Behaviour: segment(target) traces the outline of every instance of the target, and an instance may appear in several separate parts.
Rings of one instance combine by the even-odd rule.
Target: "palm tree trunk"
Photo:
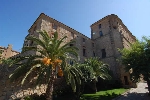
[[[54,72],[52,71],[51,77],[49,82],[48,83],[46,91],[46,100],[53,100],[53,86],[55,77],[54,76]]]

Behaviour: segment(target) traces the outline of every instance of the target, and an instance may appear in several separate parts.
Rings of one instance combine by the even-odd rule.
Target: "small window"
[[[52,25],[53,29],[57,30],[57,26],[54,24]]]
[[[83,56],[86,56],[86,49],[83,49]]]
[[[106,53],[105,49],[103,49],[101,50],[102,54],[102,58],[105,58],[106,57]]]
[[[70,65],[73,65],[73,61],[71,59],[70,61]]]
[[[95,57],[95,52],[93,50],[93,57]]]
[[[101,28],[101,24],[99,24],[99,30]]]
[[[100,36],[104,36],[103,35],[102,31],[99,32]]]
[[[85,38],[83,38],[83,42],[85,42]]]
[[[70,47],[74,45],[72,44],[70,44]]]
[[[117,26],[113,26],[114,29],[117,29]]]
[[[94,43],[92,43],[92,47],[94,47]]]
[[[30,46],[33,46],[33,41],[31,41],[30,44]]]
[[[37,29],[36,25],[33,30],[35,33],[36,31],[36,27]]]
[[[74,33],[71,32],[71,37],[74,38]]]
[[[124,79],[125,85],[129,85],[128,78],[127,76],[124,76]]]
[[[120,33],[122,33],[122,30],[120,30]]]

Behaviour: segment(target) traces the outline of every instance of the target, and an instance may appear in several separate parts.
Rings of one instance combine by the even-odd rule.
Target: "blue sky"
[[[128,28],[132,33],[134,35],[139,39],[143,36],[150,36],[150,31],[149,33],[150,25],[150,0],[0,0],[0,46],[7,46],[8,44],[12,44],[14,50],[21,51],[25,36],[28,34],[28,30],[33,23],[40,14],[40,13],[44,13],[53,18],[61,22],[90,37],[90,25],[107,15],[111,14],[115,14],[119,16],[122,20],[123,22]]]

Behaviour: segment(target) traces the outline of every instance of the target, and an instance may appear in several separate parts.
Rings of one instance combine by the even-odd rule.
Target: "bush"
[[[82,92],[88,94],[91,93],[96,93],[97,90],[96,81],[94,80],[86,82],[85,81],[84,92]]]
[[[109,80],[104,80],[101,78],[99,78],[97,83],[96,84],[97,89],[98,91],[102,90],[115,89],[113,88],[117,89],[115,88],[121,88],[122,86],[122,85],[121,81],[113,79]]]

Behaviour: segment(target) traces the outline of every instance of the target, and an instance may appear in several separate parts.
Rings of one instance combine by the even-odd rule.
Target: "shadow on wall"
[[[9,76],[12,72],[14,69],[14,67],[11,67],[10,69],[9,67],[7,71],[4,67],[1,71],[0,69],[0,81],[1,79],[0,86],[0,100],[7,100],[11,98],[11,99],[15,99],[23,96],[35,93],[42,94],[40,93],[44,92],[45,89],[42,90],[42,92],[40,87],[35,87],[35,85],[28,80],[26,80],[28,81],[24,83],[26,84],[22,86],[21,87],[20,82],[21,81],[11,82],[10,83]],[[45,88],[44,84],[42,88]],[[1,65],[0,67],[2,67]]]

